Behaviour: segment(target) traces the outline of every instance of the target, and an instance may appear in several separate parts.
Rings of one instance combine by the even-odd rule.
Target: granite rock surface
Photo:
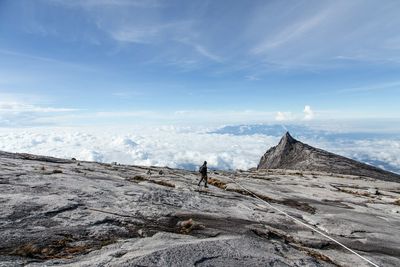
[[[232,172],[214,171],[209,172],[209,189],[199,189],[196,183],[200,180],[199,173],[169,168],[133,166],[60,159],[23,154],[0,152],[0,266],[222,266],[369,266],[366,262],[324,237],[297,223],[269,206],[266,202],[329,235],[380,266],[400,266],[400,184],[361,176],[342,175],[326,172],[276,169]],[[262,201],[243,190],[239,184],[255,193]]]

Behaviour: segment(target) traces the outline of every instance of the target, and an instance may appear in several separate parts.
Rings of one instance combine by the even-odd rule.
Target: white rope
[[[270,203],[263,199],[262,199],[252,192],[233,179],[234,178],[226,177],[229,179],[253,196],[259,200],[266,203],[267,205],[282,214],[283,214],[293,220],[304,226],[321,235],[341,246],[347,250],[354,254],[363,260],[376,267],[380,267],[378,265],[363,256],[331,237],[319,230],[306,223],[305,223],[274,206],[270,204]]]

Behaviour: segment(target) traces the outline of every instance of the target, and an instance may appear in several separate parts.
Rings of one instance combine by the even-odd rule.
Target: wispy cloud
[[[346,60],[350,58],[355,62],[393,63],[398,64],[400,57],[395,48],[399,35],[396,29],[400,24],[400,20],[397,15],[398,8],[390,2],[381,2],[377,4],[373,2],[355,1],[338,1],[334,2],[300,2],[285,9],[282,8],[288,6],[284,3],[270,4],[271,6],[257,13],[253,20],[259,23],[270,24],[275,26],[264,29],[259,25],[251,23],[252,31],[258,30],[258,34],[262,38],[255,38],[255,45],[250,48],[250,53],[268,62],[275,62],[277,66],[287,66],[295,69],[306,67],[316,69],[323,69],[335,67],[347,67],[346,62],[332,61],[333,56],[337,60]],[[279,11],[285,23],[276,23],[279,19],[269,12],[274,9]]]
[[[388,89],[393,90],[400,90],[400,81],[394,81],[392,82],[387,82],[376,84],[369,85],[357,87],[343,89],[339,89],[337,92],[341,93],[358,92],[365,92],[369,91],[386,90]]]
[[[168,111],[146,110],[134,110],[130,111],[104,111],[93,113],[88,113],[84,116],[90,116],[94,118],[114,118],[139,119],[151,123],[156,123],[167,122],[171,124],[203,125],[221,123],[238,123],[251,122],[258,123],[272,120],[273,113],[275,112],[251,110],[184,110]]]
[[[114,39],[120,42],[136,43],[139,44],[164,45],[164,50],[167,43],[170,47],[174,47],[177,43],[186,45],[191,48],[200,55],[205,58],[215,62],[221,63],[224,60],[219,56],[212,52],[192,36],[195,29],[193,29],[194,22],[190,20],[183,20],[181,21],[148,25],[140,25],[132,23],[128,25],[124,25],[116,26],[115,29],[105,29],[112,37]],[[180,56],[188,57],[189,53],[185,55],[181,50]]]
[[[143,92],[130,90],[128,91],[120,91],[114,92],[111,94],[112,96],[117,97],[123,99],[130,99],[134,97],[139,97],[145,95],[145,93]]]
[[[157,43],[162,41],[161,39],[162,35],[166,35],[166,32],[170,31],[173,25],[153,25],[141,26],[122,26],[121,28],[117,27],[117,29],[111,30],[110,33],[111,37],[116,40],[122,42],[145,44]]]
[[[395,79],[400,62],[400,29],[399,5],[393,1],[365,1],[361,0],[343,1],[260,1],[227,3],[223,1],[165,1],[91,0],[81,1],[42,0],[38,1],[6,1],[3,6],[8,16],[0,16],[3,40],[0,49],[0,91],[29,93],[33,96],[43,94],[56,101],[38,101],[27,98],[15,102],[23,104],[13,106],[14,111],[47,119],[50,114],[53,121],[74,122],[78,120],[130,123],[139,118],[143,121],[194,122],[200,120],[214,123],[219,120],[225,123],[260,122],[289,119],[299,121],[337,116],[358,118],[371,114],[375,116],[400,116],[395,101],[400,92],[400,82]],[[63,111],[63,107],[81,107],[88,111]],[[374,113],[367,108],[373,100],[379,106]],[[321,111],[326,109],[339,111],[335,114]],[[37,31],[29,31],[29,25],[37,26]],[[10,103],[14,100],[4,99],[0,97],[1,101]],[[339,93],[348,93],[344,100]],[[312,108],[303,109],[305,104],[310,104]],[[188,111],[175,113],[178,108]],[[350,92],[369,92],[364,94]]]
[[[262,80],[256,75],[252,74],[250,75],[246,75],[245,78],[250,81],[255,81]]]
[[[319,26],[323,20],[327,18],[329,10],[325,10],[310,18],[306,18],[301,21],[293,23],[277,33],[276,36],[270,37],[267,38],[251,50],[252,53],[257,54],[262,54],[267,53],[271,50],[276,49],[274,48],[279,48],[284,45],[291,42],[296,42],[297,39],[304,38],[305,34]]]
[[[2,54],[6,56],[11,56],[21,58],[32,61],[37,61],[50,64],[62,66],[71,68],[83,71],[98,71],[95,67],[87,65],[80,63],[72,62],[58,59],[44,56],[40,56],[31,54],[23,53],[22,52],[3,49],[0,48],[0,55]]]
[[[203,46],[199,44],[195,44],[191,43],[191,44],[195,49],[196,51],[205,57],[212,60],[213,61],[221,63],[223,61],[222,58],[212,53],[207,49]]]
[[[0,114],[3,113],[11,113],[32,112],[48,113],[61,112],[67,112],[78,111],[78,109],[64,108],[45,107],[27,104],[15,102],[0,102]]]
[[[342,68],[360,62],[367,62],[383,64],[400,64],[399,46],[400,35],[398,31],[400,24],[398,5],[392,2],[338,1],[331,2],[323,1],[279,1],[275,2],[263,1],[248,5],[235,5],[221,16],[215,17],[211,11],[226,9],[217,3],[169,2],[154,0],[145,1],[127,0],[99,0],[73,1],[47,0],[50,4],[66,8],[81,8],[89,28],[95,26],[100,32],[96,35],[79,39],[87,41],[105,38],[102,34],[106,33],[111,40],[116,41],[116,47],[130,49],[137,44],[147,48],[142,61],[160,63],[153,58],[161,58],[166,66],[196,70],[193,66],[205,61],[211,61],[219,64],[217,72],[257,71],[260,77],[270,70],[286,71],[290,69],[301,70],[317,70],[329,68]],[[42,31],[52,27],[36,20]],[[240,13],[240,26],[235,22]],[[242,14],[242,9],[246,9],[246,14]]]
[[[113,110],[94,111],[63,108],[40,107],[36,106],[17,105],[16,107],[11,107],[5,106],[8,110],[8,114],[26,114],[29,110],[32,116],[40,117],[41,124],[45,121],[49,123],[63,125],[102,124],[109,125],[118,124],[123,125],[127,124],[158,125],[165,123],[172,125],[205,125],[237,124],[250,123],[267,123],[275,121],[280,121],[301,123],[303,121],[310,121],[315,119],[315,114],[319,114],[318,118],[331,116],[335,112],[320,111],[316,112],[310,108],[307,104],[302,112],[257,110],[180,110],[172,111],[143,109],[131,110],[121,110],[117,111]],[[0,105],[0,115],[3,113]],[[14,109],[19,112],[10,112]]]
[[[149,8],[158,7],[162,5],[161,1],[157,0],[147,0],[143,1],[139,0],[71,0],[67,1],[59,0],[48,0],[50,4],[51,3],[55,4],[59,4],[72,7],[84,7],[86,8],[101,7],[144,7]]]
[[[148,111],[146,110],[142,111],[138,110],[140,111],[103,111],[94,113],[92,114],[96,117],[108,118],[125,117],[145,117],[147,118],[158,115],[161,114],[153,111]]]
[[[80,109],[61,107],[56,107],[49,105],[33,103],[34,102],[47,102],[45,97],[41,97],[36,95],[9,93],[0,93],[0,127],[14,127],[23,126],[48,125],[54,123],[50,123],[51,119],[62,114],[72,114],[81,111]]]
[[[206,58],[216,62],[220,63],[224,60],[221,57],[213,53],[203,45],[200,43],[196,41],[191,39],[187,36],[185,36],[185,34],[174,39],[176,41],[183,44],[188,46],[194,49],[197,53]],[[188,31],[191,29],[187,30]]]
[[[180,110],[174,111],[152,110],[114,110],[94,111],[78,109],[37,105],[10,102],[0,103],[0,126],[17,126],[54,125],[75,125],[100,124],[111,125],[118,124],[122,125],[138,123],[142,125],[159,125],[165,123],[173,125],[212,125],[224,123],[260,123],[274,120],[273,119],[274,112],[251,110]]]

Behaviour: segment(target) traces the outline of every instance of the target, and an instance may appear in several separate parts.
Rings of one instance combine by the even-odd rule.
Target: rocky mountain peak
[[[282,136],[282,137],[278,145],[278,146],[282,147],[286,147],[294,144],[298,142],[297,140],[292,137],[288,131]]]
[[[381,180],[400,182],[400,175],[386,171],[376,167],[366,164],[338,155],[311,146],[303,143],[293,138],[288,131],[286,132],[280,141],[278,145],[271,148],[262,156],[257,169],[288,169],[293,170],[316,171],[325,172],[348,175],[356,175],[370,177]]]

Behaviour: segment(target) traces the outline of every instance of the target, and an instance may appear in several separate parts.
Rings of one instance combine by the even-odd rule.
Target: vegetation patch
[[[34,258],[41,254],[42,253],[42,249],[35,245],[31,243],[29,243],[24,245],[23,245],[16,249],[12,254],[13,255],[24,257],[27,257]]]
[[[61,239],[55,240],[49,243],[43,243],[38,244],[32,243],[28,243],[20,246],[12,251],[10,255],[23,257],[28,258],[44,260],[59,259],[69,259],[79,255],[85,254],[91,251],[100,249],[103,247],[118,242],[116,237],[96,239],[86,244],[79,243],[81,244],[74,243],[78,240],[70,235],[66,236]]]
[[[191,217],[190,219],[182,221],[179,221],[177,224],[179,231],[179,233],[184,234],[188,234],[193,230],[203,229],[204,227],[205,226],[201,225],[193,220]]]
[[[166,181],[158,180],[148,180],[149,182],[160,185],[168,187],[175,188],[175,185]]]
[[[227,188],[226,190],[231,192],[235,192],[240,194],[255,197],[252,195],[248,192],[246,190],[233,188]]]
[[[332,264],[336,266],[341,266],[335,263],[327,256],[314,250],[310,249],[303,248],[302,250],[304,251],[310,256],[318,260],[319,260]]]
[[[209,178],[208,181],[208,183],[221,189],[224,189],[225,191],[227,183],[224,182],[215,178]]]
[[[73,241],[71,238],[65,238],[58,240],[54,241],[49,245],[45,246],[31,243],[25,244],[21,246],[14,250],[11,254],[17,256],[40,259],[45,260],[61,258],[70,258],[75,255],[82,254],[86,253],[92,248],[87,245],[83,245],[75,246],[69,244]]]
[[[164,186],[172,188],[175,188],[175,185],[169,182],[160,180],[155,180],[149,179],[139,175],[135,175],[135,176],[127,178],[125,179],[132,182],[137,182],[148,181],[148,182]]]
[[[361,196],[374,198],[376,196],[372,196],[369,192],[362,192],[350,190],[341,188],[336,188],[341,192],[342,192],[358,196]]]
[[[139,182],[147,180],[145,177],[139,175],[135,175],[135,176],[127,178],[126,179],[126,180],[134,182]]]

